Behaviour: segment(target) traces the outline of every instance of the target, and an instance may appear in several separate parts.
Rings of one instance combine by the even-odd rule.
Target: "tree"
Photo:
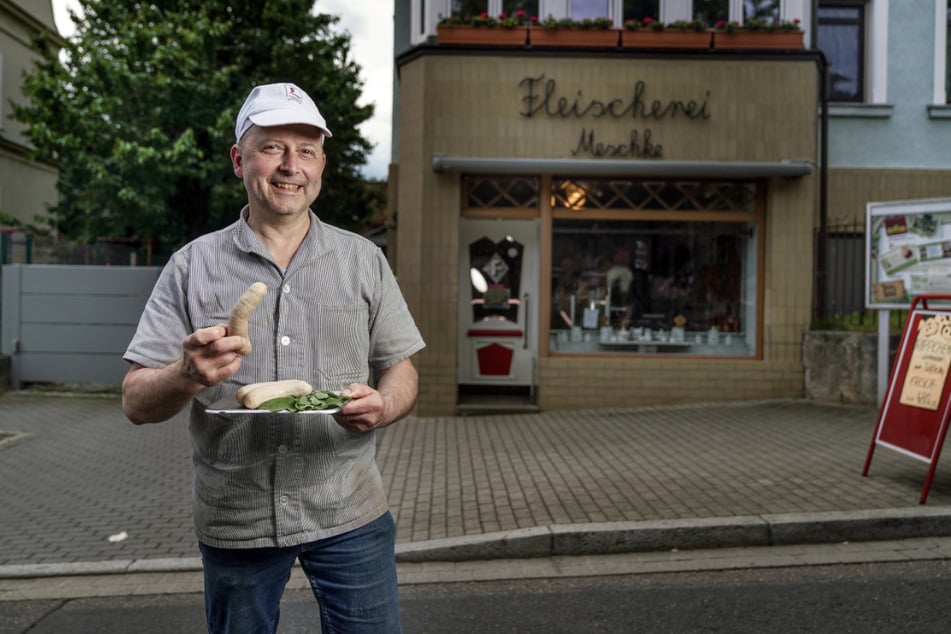
[[[13,116],[25,123],[39,159],[54,161],[60,170],[58,202],[51,211],[52,224],[65,236],[86,241],[101,236],[151,238],[159,252],[167,252],[189,239],[234,221],[246,198],[241,182],[234,175],[227,155],[234,140],[234,120],[242,101],[254,85],[279,81],[296,82],[316,100],[334,135],[325,145],[328,160],[322,192],[314,208],[323,220],[348,228],[358,228],[379,202],[358,173],[371,147],[357,128],[372,115],[373,107],[356,105],[362,89],[358,67],[350,56],[350,35],[333,31],[338,17],[311,12],[315,0],[81,0],[82,18],[73,17],[77,31],[67,44],[62,60],[41,40],[34,43],[43,58],[25,78],[24,91],[30,105],[14,107]]]

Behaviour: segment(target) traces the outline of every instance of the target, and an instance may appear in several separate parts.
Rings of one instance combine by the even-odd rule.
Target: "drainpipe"
[[[827,261],[828,223],[828,123],[829,116],[828,89],[829,74],[828,60],[818,46],[818,0],[813,0],[811,9],[811,36],[810,49],[816,53],[819,70],[820,125],[819,170],[819,230],[817,244],[815,304],[815,317],[826,318],[828,309],[827,301],[828,265]]]

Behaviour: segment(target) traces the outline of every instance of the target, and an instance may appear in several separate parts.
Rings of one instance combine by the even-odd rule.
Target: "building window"
[[[489,11],[489,0],[451,0],[451,14],[463,16],[476,16]]]
[[[412,0],[412,6],[421,11],[420,25],[435,24],[439,17],[449,15],[474,16],[484,12],[494,16],[503,13],[510,15],[520,10],[529,15],[544,19],[550,16],[557,19],[567,17],[578,20],[606,17],[612,20],[619,29],[626,20],[634,19],[641,20],[648,17],[666,22],[696,18],[712,25],[722,20],[742,22],[746,19],[754,18],[766,20],[780,19],[783,14],[784,0],[567,0],[558,2],[535,0],[438,0],[428,3],[423,0]]]
[[[623,0],[622,7],[622,22],[628,20],[642,20],[648,17],[655,19],[659,18],[660,12],[659,8],[660,0]]]
[[[524,11],[527,16],[538,16],[539,6],[539,0],[449,0],[449,10],[452,15],[469,16],[477,16],[484,12],[494,16],[504,13],[511,16],[518,10]]]
[[[729,0],[693,0],[692,11],[692,17],[703,21],[710,25],[714,25],[720,21],[729,21]]]
[[[550,328],[550,350],[555,353],[660,354],[751,356],[756,354],[758,276],[757,263],[762,221],[762,193],[754,183],[554,179],[552,186],[552,254]]]
[[[539,0],[502,0],[502,12],[508,15],[512,15],[519,11],[523,11],[527,17],[538,16],[539,10]]]
[[[756,199],[756,187],[743,183],[718,182],[638,181],[602,179],[555,179],[551,200],[553,209],[584,210],[599,210],[614,209],[670,211],[755,211]]]
[[[570,0],[570,14],[572,18],[576,20],[591,19],[610,16],[610,0]]]
[[[743,4],[744,10],[744,20],[749,20],[753,19],[770,22],[777,21],[781,19],[780,8],[780,0],[744,0]]]
[[[844,2],[829,2],[820,4],[818,11],[818,45],[829,61],[829,100],[835,102],[862,102],[866,101],[865,90],[865,52],[866,8],[864,3]]]
[[[485,209],[533,209],[537,210],[539,201],[539,178],[534,176],[524,177],[508,177],[469,175],[462,178],[463,200],[463,209],[468,212]]]

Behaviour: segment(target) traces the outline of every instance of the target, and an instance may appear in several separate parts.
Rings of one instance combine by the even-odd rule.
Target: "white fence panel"
[[[161,269],[157,267],[77,266],[11,264],[3,266],[0,290],[0,353],[11,356],[11,385],[16,390],[24,383],[120,383],[129,366],[121,357],[133,334],[142,310]]]

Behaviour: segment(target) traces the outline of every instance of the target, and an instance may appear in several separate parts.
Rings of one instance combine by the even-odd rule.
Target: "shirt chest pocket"
[[[365,383],[369,377],[369,314],[366,304],[319,306],[317,313],[317,348],[316,353],[317,369],[325,384],[331,389],[342,389],[353,382]]]

